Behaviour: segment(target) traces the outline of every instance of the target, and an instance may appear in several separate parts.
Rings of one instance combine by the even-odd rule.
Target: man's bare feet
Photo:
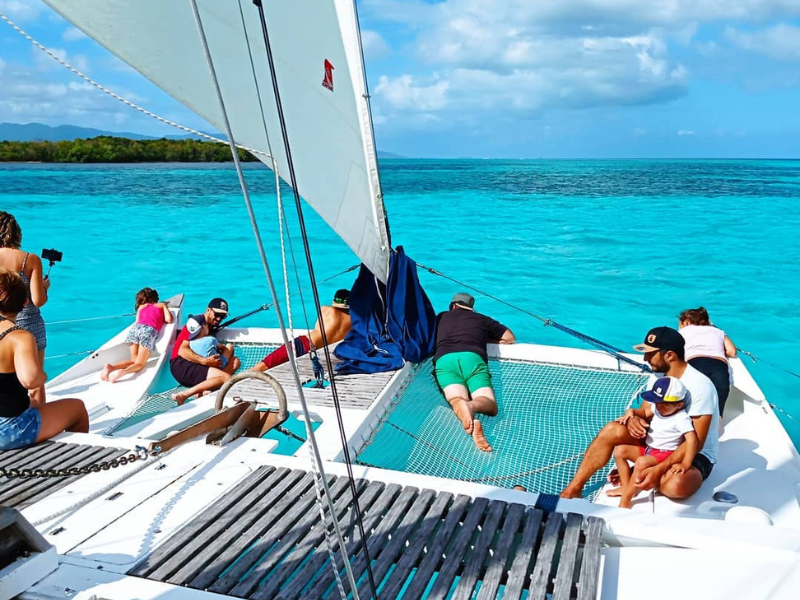
[[[108,364],[105,364],[101,372],[101,373],[100,377],[102,381],[108,381],[109,374],[111,369],[111,365],[107,363]]]
[[[475,443],[479,450],[486,452],[492,452],[493,448],[488,442],[483,431],[481,423],[476,418],[473,422],[473,430],[471,435]]]
[[[450,404],[456,416],[460,420],[465,431],[469,435],[473,435],[474,431],[473,422],[475,419],[469,404],[466,400],[460,398],[452,401]]]
[[[578,488],[572,486],[568,486],[558,495],[562,498],[569,499],[582,499],[582,487]]]
[[[183,405],[190,396],[185,391],[174,394],[172,394],[171,397],[177,404],[179,406]]]
[[[621,497],[623,492],[622,491],[622,487],[616,487],[614,488],[610,488],[605,492],[607,496],[612,497]]]

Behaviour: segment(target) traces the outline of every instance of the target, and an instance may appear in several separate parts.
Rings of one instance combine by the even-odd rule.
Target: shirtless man
[[[349,290],[341,289],[336,292],[331,306],[321,306],[322,319],[328,344],[332,344],[344,339],[351,329],[352,325],[349,310]],[[324,346],[320,324],[318,321],[309,335],[301,335],[293,340],[295,356],[299,357]],[[281,345],[251,369],[257,371],[264,371],[276,367],[289,361],[286,345]]]

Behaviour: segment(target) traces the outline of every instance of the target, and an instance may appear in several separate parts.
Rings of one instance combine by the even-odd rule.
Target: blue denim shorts
[[[41,427],[41,413],[35,408],[31,407],[16,417],[0,417],[0,450],[9,450],[28,447],[34,445]]]

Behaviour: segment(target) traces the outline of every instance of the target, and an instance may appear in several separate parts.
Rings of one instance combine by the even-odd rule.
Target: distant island
[[[223,143],[204,141],[196,135],[170,136],[158,138],[132,133],[117,133],[70,125],[50,126],[38,123],[19,124],[9,123],[0,123],[0,141],[0,158],[0,162],[110,163],[169,162],[227,162],[232,160],[229,146]],[[248,152],[239,149],[239,157],[244,163],[258,160]],[[378,158],[403,158],[398,155],[378,150]],[[213,132],[214,137],[225,139],[224,135]]]
[[[0,141],[0,162],[94,163],[184,162],[227,162],[232,160],[231,151],[227,144],[189,139],[178,140],[158,139],[135,140],[119,137],[101,136],[96,138],[54,142],[46,141]],[[258,161],[253,155],[246,151],[238,149],[239,157],[242,162]]]

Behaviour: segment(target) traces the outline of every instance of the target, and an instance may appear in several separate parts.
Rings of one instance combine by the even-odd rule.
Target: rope
[[[769,403],[770,406],[773,410],[782,414],[788,418],[794,421],[797,421],[798,419],[774,403]]]
[[[795,377],[800,378],[800,374],[789,370],[774,364],[766,361],[745,350],[739,349],[741,348],[736,348],[737,352],[745,355],[749,357],[754,363],[761,362],[771,367],[782,371],[786,373]]]
[[[549,318],[543,317],[486,292],[434,269],[417,262],[416,265],[434,275],[441,277],[473,291],[538,320],[542,322],[544,326],[549,326],[568,334],[613,356],[619,361],[632,365],[643,371],[650,372],[650,367],[627,357],[622,354],[623,350],[617,348],[607,343],[562,325]]]
[[[355,518],[363,544],[362,549],[365,560],[370,588],[373,598],[377,598],[377,591],[366,541],[362,515],[358,500],[358,494],[352,469],[352,463],[337,390],[331,366],[332,362],[322,315],[321,307],[310,249],[293,161],[276,73],[274,59],[270,43],[269,32],[262,0],[252,0],[258,9],[267,59],[269,66],[273,92],[284,144],[284,149],[298,218],[298,222],[303,241],[305,256],[327,364],[330,373],[331,393],[335,408],[342,446],[353,502]],[[349,561],[345,561],[345,568],[354,598],[359,600],[359,594]],[[348,556],[337,520],[333,518],[333,523],[340,545],[343,557]],[[288,353],[294,370],[297,366],[292,352]],[[297,374],[298,390],[304,400]],[[311,431],[310,424],[306,427]],[[333,505],[330,512],[333,514]]]
[[[192,9],[207,63],[221,111],[234,162],[264,271],[273,300],[276,306],[276,312],[285,345],[289,345],[289,341],[285,324],[278,304],[278,297],[255,216],[253,207],[238,155],[224,100],[211,55],[196,0],[191,0]],[[292,352],[289,356],[298,394],[307,422],[309,437],[312,443],[313,457],[321,474],[321,484],[325,490],[330,515],[335,516],[335,510],[316,441],[310,426],[310,417],[297,366]],[[268,52],[273,85],[284,136],[284,141],[288,148],[288,141],[285,136],[285,125],[277,89],[274,66],[270,52]],[[337,518],[332,518],[334,528],[342,555],[346,555],[345,543]],[[260,1],[255,0],[259,10],[263,30],[269,50],[265,19]],[[294,176],[290,154],[287,150],[287,157],[295,195],[298,201],[296,182]],[[345,566],[351,586],[355,589],[355,581],[351,566],[347,562]],[[353,501],[357,508],[354,485],[351,479],[354,495]],[[322,503],[320,498],[320,509]]]
[[[4,21],[30,42],[60,64],[91,85],[107,95],[140,112],[165,124],[185,132],[219,143],[227,144],[227,141],[190,128],[169,120],[150,111],[120,96],[89,77],[59,57],[28,34],[4,14],[0,11],[0,18]],[[257,155],[272,158],[268,153],[241,145],[237,145],[237,147]]]
[[[84,351],[80,351],[49,356],[46,356],[46,359],[49,360],[67,357],[71,356],[84,355],[94,352],[94,350],[86,350]]]
[[[105,316],[101,316],[78,319],[71,319],[55,321],[49,321],[45,324],[48,326],[64,324],[76,323],[92,321],[99,320],[116,319],[118,318],[136,316],[136,313],[125,313],[125,314]]]

